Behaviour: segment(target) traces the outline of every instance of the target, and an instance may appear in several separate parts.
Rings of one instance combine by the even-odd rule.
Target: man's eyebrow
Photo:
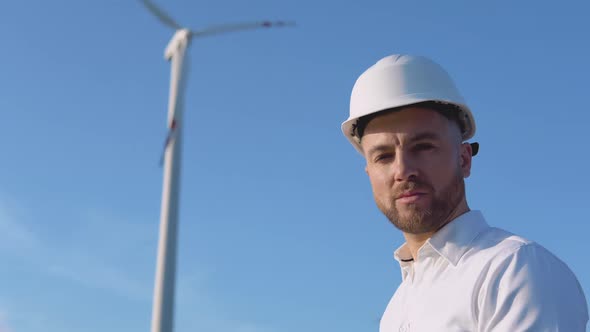
[[[380,144],[370,148],[367,154],[367,156],[373,155],[374,153],[384,151],[392,149],[390,144]]]
[[[412,143],[413,142],[427,140],[440,140],[441,136],[437,133],[433,132],[422,132],[409,137],[407,141]],[[367,152],[367,156],[371,155],[378,152],[387,151],[392,149],[392,145],[385,143],[386,144],[381,144],[371,147]]]
[[[424,133],[419,133],[415,135],[410,137],[408,140],[410,142],[425,140],[439,140],[441,137],[437,133],[433,132],[422,132]]]

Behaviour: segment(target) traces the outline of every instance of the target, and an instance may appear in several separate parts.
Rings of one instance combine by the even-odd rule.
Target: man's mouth
[[[426,192],[416,191],[409,191],[401,194],[396,198],[396,201],[402,203],[414,203],[420,200],[425,196],[428,194]]]

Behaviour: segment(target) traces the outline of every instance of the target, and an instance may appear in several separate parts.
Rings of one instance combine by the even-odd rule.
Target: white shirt
[[[390,301],[380,322],[380,332],[415,332],[464,331],[493,332],[547,331],[584,332],[588,318],[588,310],[585,297],[578,281],[566,264],[540,245],[500,229],[488,226],[480,211],[470,211],[446,225],[429,239],[418,251],[416,261],[411,261],[412,257],[405,243],[394,254],[402,269],[402,282]]]

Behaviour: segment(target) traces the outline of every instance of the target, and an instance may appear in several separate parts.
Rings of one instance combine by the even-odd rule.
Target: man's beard
[[[440,192],[435,192],[434,188],[427,182],[420,179],[414,179],[404,183],[394,190],[390,201],[386,204],[382,201],[376,200],[377,206],[391,222],[394,225],[404,233],[417,234],[436,231],[450,221],[448,219],[460,203],[465,194],[465,186],[463,177],[459,168],[448,185],[443,188]],[[413,190],[427,191],[431,198],[431,202],[429,206],[424,208],[420,207],[416,204],[406,204],[404,212],[400,213],[396,206],[395,199],[405,192]]]

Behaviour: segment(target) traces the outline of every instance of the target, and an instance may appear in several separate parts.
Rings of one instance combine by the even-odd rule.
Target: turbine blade
[[[166,25],[171,27],[177,30],[183,28],[165,12],[155,5],[152,1],[148,0],[141,0],[141,1],[145,7],[163,23]]]
[[[196,37],[207,36],[229,32],[255,29],[264,28],[294,26],[295,24],[294,22],[284,21],[262,21],[260,22],[255,22],[243,23],[231,24],[212,26],[208,28],[200,30],[195,31],[191,31],[191,34]]]

